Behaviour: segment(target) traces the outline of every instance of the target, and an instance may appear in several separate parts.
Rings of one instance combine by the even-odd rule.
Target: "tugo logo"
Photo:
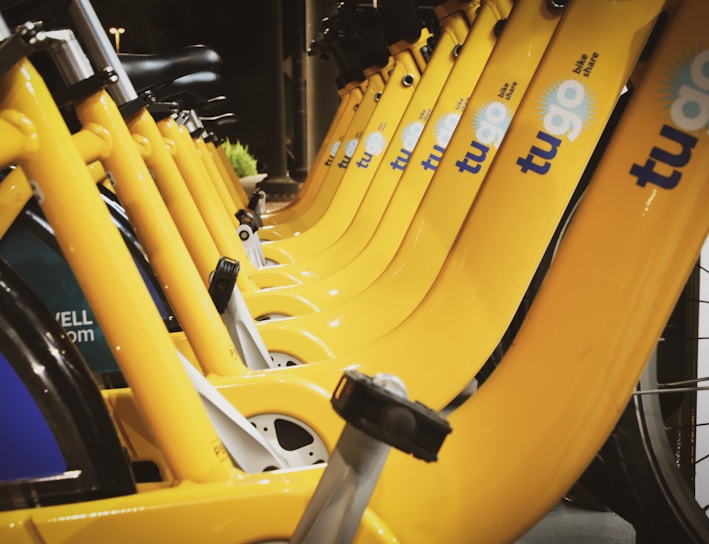
[[[367,168],[369,165],[373,157],[378,156],[386,149],[387,142],[385,137],[379,130],[371,133],[365,138],[364,143],[365,150],[362,157],[356,162],[357,167],[362,168]]]
[[[702,131],[709,134],[709,48],[695,55],[686,55],[667,71],[664,82],[663,101],[668,104],[664,108],[669,110],[669,116],[672,124],[663,124],[659,134],[670,144],[670,150],[656,146],[651,149],[649,156],[644,165],[633,163],[629,173],[637,178],[636,184],[644,187],[648,182],[664,189],[672,189],[678,185],[682,176],[681,168],[687,165],[691,158],[692,149],[697,145],[698,137],[688,133]],[[663,165],[657,171],[658,163]]]
[[[406,126],[402,132],[402,146],[397,157],[390,165],[394,170],[404,170],[424,128],[424,123],[419,121],[415,121]]]
[[[529,171],[544,175],[549,171],[552,161],[556,155],[563,138],[573,142],[578,138],[584,127],[589,123],[593,113],[594,105],[592,94],[583,83],[574,79],[568,79],[551,86],[546,92],[541,102],[541,113],[543,130],[538,130],[537,139],[544,143],[544,148],[535,145],[531,147],[530,152],[526,157],[519,157],[516,162],[520,167],[523,174]]]
[[[436,170],[439,163],[461,117],[460,113],[449,113],[441,118],[436,124],[434,128],[434,132],[436,136],[436,142],[433,147],[433,151],[426,160],[421,163],[425,170]]]
[[[347,142],[345,146],[344,158],[337,164],[338,168],[346,169],[357,147],[359,140],[355,138]]]
[[[482,164],[486,159],[491,145],[498,149],[511,121],[512,115],[507,106],[500,102],[494,101],[480,107],[476,112],[473,118],[473,125],[475,138],[470,143],[471,150],[467,151],[464,158],[455,162],[459,172],[478,173]]]
[[[336,154],[339,149],[341,142],[342,141],[338,140],[332,144],[330,149],[330,153],[328,158],[325,163],[326,166],[330,166],[332,163]]]

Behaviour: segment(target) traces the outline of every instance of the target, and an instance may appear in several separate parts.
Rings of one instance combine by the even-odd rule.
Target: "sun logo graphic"
[[[498,149],[511,121],[512,115],[507,106],[500,102],[494,101],[480,107],[476,112],[473,118],[473,126],[475,137],[480,143],[497,148]]]
[[[424,129],[424,122],[416,121],[407,125],[402,132],[401,138],[402,140],[402,146],[397,157],[390,165],[393,169],[400,170],[404,170],[419,139]]]
[[[369,134],[364,141],[364,152],[361,158],[356,163],[357,167],[362,168],[368,168],[373,158],[380,155],[386,148],[387,143],[386,138],[381,132],[376,131]]]
[[[506,105],[497,101],[493,101],[479,107],[473,116],[473,126],[474,138],[471,143],[463,158],[455,162],[459,172],[478,173],[482,165],[487,158],[490,147],[499,148],[503,138],[511,122],[512,114]]]
[[[688,132],[704,130],[709,134],[709,49],[706,49],[697,54],[685,55],[667,70],[663,83],[664,85],[663,100],[673,122],[678,127]]]
[[[569,79],[548,88],[542,101],[540,113],[545,131],[554,136],[564,136],[570,141],[574,141],[580,134],[583,128],[588,125],[592,116],[594,103],[591,94],[581,82],[573,79]]]
[[[344,158],[336,165],[340,168],[347,168],[352,157],[359,143],[358,139],[355,138],[348,141],[345,146]]]
[[[451,139],[461,117],[460,113],[449,113],[440,118],[434,126],[434,132],[436,139],[433,149],[426,160],[422,161],[421,164],[425,170],[436,170],[446,148]]]
[[[667,69],[662,83],[661,101],[668,112],[669,122],[662,125],[659,132],[660,136],[664,138],[663,143],[653,146],[644,165],[633,164],[629,173],[637,178],[636,184],[644,187],[648,183],[664,189],[673,189],[681,182],[682,170],[691,160],[692,152],[700,137],[709,135],[709,48],[697,53],[683,54]]]
[[[520,157],[516,162],[524,173],[531,171],[535,173],[544,175],[548,172],[562,142],[564,138],[571,142],[575,141],[590,122],[593,116],[595,103],[592,92],[580,81],[573,79],[569,79],[551,85],[543,95],[540,106],[540,114],[543,130],[539,130],[536,138],[542,142],[543,147],[535,145],[531,147],[530,152],[525,158]]]

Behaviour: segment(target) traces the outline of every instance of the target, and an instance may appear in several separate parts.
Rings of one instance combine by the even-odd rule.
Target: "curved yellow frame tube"
[[[331,165],[337,151],[341,145],[347,131],[357,112],[367,85],[367,80],[360,82],[356,81],[347,83],[340,91],[341,101],[331,125],[316,157],[300,190],[291,202],[275,211],[263,213],[262,218],[265,225],[275,225],[295,219],[312,204]]]
[[[480,74],[495,43],[492,28],[499,19],[507,16],[508,12],[497,10],[497,3],[485,3],[477,13],[474,24],[469,33],[462,37],[445,33],[441,39],[416,94],[404,115],[395,138],[412,154],[405,160],[406,149],[389,148],[362,206],[351,227],[338,243],[320,256],[296,263],[261,269],[254,275],[260,284],[276,285],[276,277],[286,276],[300,285],[244,294],[254,317],[275,313],[293,316],[333,307],[356,296],[380,275],[395,254],[432,177],[433,171],[413,167],[428,158],[429,147],[436,145],[436,128],[430,119],[442,119],[452,111],[460,113],[475,84],[476,74]],[[406,132],[409,126],[419,127],[420,133],[416,142],[410,142]],[[464,44],[453,66],[451,57],[459,39],[464,39]],[[449,74],[447,80],[437,79],[440,63],[445,63]],[[449,52],[444,49],[449,40],[453,41]]]
[[[421,49],[428,38],[428,32],[415,44],[403,43],[401,51],[393,50],[395,61],[393,71],[381,97],[379,105],[372,116],[342,180],[339,188],[326,212],[317,223],[299,235],[261,244],[265,257],[275,263],[298,262],[316,256],[321,257],[350,229],[359,230],[361,226],[355,223],[358,216],[378,213],[367,201],[368,194],[381,184],[379,170],[385,170],[398,152],[402,134],[410,122],[413,111],[420,117],[427,107],[432,107],[453,63],[453,49],[457,43],[461,43],[468,31],[467,19],[462,11],[441,21],[442,30],[431,58],[424,68],[416,63],[413,52]],[[267,270],[278,274],[281,270]],[[434,81],[426,85],[424,81]]]
[[[327,208],[339,186],[341,180],[344,174],[344,170],[351,160],[351,156],[366,126],[368,121],[378,104],[377,99],[378,94],[382,92],[388,78],[388,71],[393,67],[393,60],[390,56],[389,63],[384,67],[371,67],[365,70],[367,85],[355,114],[344,135],[342,141],[333,157],[328,159],[331,163],[318,189],[309,205],[299,211],[298,215],[285,223],[281,222],[277,225],[266,225],[259,232],[262,239],[268,239],[269,229],[286,228],[293,234],[299,230],[307,228],[319,220]],[[291,226],[285,228],[286,223]],[[305,203],[304,198],[300,202]]]
[[[401,324],[422,301],[433,285],[445,281],[437,275],[447,261],[457,259],[450,252],[456,238],[466,246],[482,236],[461,232],[461,227],[490,168],[491,183],[516,185],[524,174],[500,170],[515,162],[518,151],[511,146],[503,146],[495,159],[496,146],[490,143],[485,148],[486,160],[475,164],[474,173],[460,167],[471,147],[471,140],[482,139],[472,128],[482,108],[503,108],[509,121],[525,93],[535,72],[542,73],[545,86],[547,73],[559,74],[557,51],[545,51],[559,21],[545,10],[540,12],[537,1],[519,3],[507,21],[510,39],[500,38],[489,61],[480,54],[453,70],[457,77],[444,87],[432,115],[439,114],[444,121],[449,114],[449,109],[467,98],[466,106],[459,113],[461,120],[432,178],[431,186],[415,215],[401,246],[395,251],[390,262],[351,271],[354,275],[366,276],[372,270],[382,270],[381,275],[357,296],[319,312],[287,319],[260,323],[258,329],[297,328],[305,333],[316,334],[338,355],[362,348],[384,336]],[[584,167],[576,154],[569,170],[557,184],[565,187],[568,201]],[[435,143],[440,125],[435,123],[422,133],[417,149],[423,144],[422,150],[411,157],[426,155]],[[519,124],[512,125],[509,138],[527,143],[536,133]],[[504,103],[494,102],[502,84],[513,79],[517,89]],[[537,101],[527,100],[520,114],[523,118],[537,116]],[[556,202],[557,213],[547,216],[552,231],[565,206],[563,197]],[[407,166],[407,172],[424,177],[425,167],[416,162]],[[481,75],[473,91],[468,88],[474,72],[469,65],[476,66]],[[540,206],[555,201],[537,192],[535,196]],[[530,280],[539,261],[530,260],[526,270]],[[347,293],[351,284],[333,285],[332,291]],[[585,143],[587,155],[592,151],[595,141],[591,139]],[[430,297],[425,300],[434,307],[439,305],[438,298]],[[463,288],[446,282],[446,288],[455,292]],[[541,245],[539,260],[549,238],[542,238]],[[292,345],[289,352],[298,357],[298,346]],[[424,333],[429,327],[415,328],[417,336]],[[564,40],[574,42],[573,33],[567,33]],[[379,306],[387,306],[387,312],[375,311]],[[385,237],[384,242],[396,246],[394,242]],[[450,198],[452,191],[457,195],[453,203]],[[462,52],[458,62],[466,61]],[[502,140],[503,129],[498,129]],[[517,211],[513,205],[511,215]]]
[[[270,228],[264,228],[263,238],[278,241],[263,244],[264,255],[275,262],[282,262],[281,252],[296,259],[316,255],[334,243],[351,222],[367,189],[372,181],[373,175],[400,122],[407,105],[415,93],[425,68],[425,62],[421,57],[420,50],[426,45],[431,33],[423,30],[417,42],[411,43],[404,41],[390,46],[393,61],[387,82],[381,92],[376,106],[358,138],[358,142],[346,164],[336,163],[338,169],[343,168],[343,174],[329,203],[317,221],[309,224],[299,219]]]

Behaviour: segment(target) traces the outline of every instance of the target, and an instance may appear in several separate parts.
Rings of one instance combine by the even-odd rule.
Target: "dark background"
[[[280,4],[282,19],[281,32],[283,48],[279,59],[274,47],[273,1],[213,0],[209,1],[185,0],[93,0],[93,6],[106,28],[113,26],[127,28],[121,39],[121,52],[156,53],[185,45],[206,44],[217,50],[223,58],[223,65],[220,71],[224,84],[224,94],[231,99],[240,122],[228,132],[230,139],[244,142],[260,161],[264,170],[268,170],[276,152],[272,146],[279,141],[272,132],[278,129],[268,122],[280,100],[285,107],[285,138],[289,171],[293,171],[306,157],[297,156],[297,150],[293,143],[294,130],[293,119],[294,103],[291,64],[294,55],[301,55],[307,47],[306,38],[295,27],[305,25],[305,0],[282,0]],[[270,83],[269,72],[279,60],[283,67],[285,96],[279,97]],[[336,88],[333,80],[331,91],[336,95]]]
[[[306,25],[306,1],[308,5],[310,20],[320,21],[328,6],[335,5],[335,0],[209,0],[92,0],[92,4],[104,27],[122,27],[126,29],[120,38],[120,51],[127,53],[161,53],[184,45],[206,44],[218,51],[224,61],[219,73],[224,84],[213,92],[228,96],[240,121],[228,131],[229,139],[247,144],[264,169],[268,169],[269,158],[274,156],[274,142],[286,144],[289,169],[308,160],[293,144],[293,121],[295,85],[291,77],[293,55],[303,55],[308,45],[305,33],[296,31]],[[52,25],[70,24],[65,11],[67,2],[60,0],[6,0],[0,1],[8,25],[18,24],[30,17],[35,20],[52,21]],[[332,117],[337,100],[334,65],[303,57],[316,70],[322,70],[333,78],[326,80],[325,92],[332,92],[332,100],[323,102],[323,111],[308,111],[309,122],[314,122],[317,115],[323,117],[326,122]],[[273,111],[279,104],[285,106],[284,139],[274,138]],[[280,1],[282,49],[280,53],[273,47],[278,26],[274,25],[273,7],[276,1]],[[281,97],[269,81],[273,81],[274,62],[281,65],[283,72],[285,95]]]
[[[264,74],[270,63],[276,62],[273,49],[273,21],[269,19],[269,2],[234,0],[199,1],[195,0],[93,0],[93,6],[106,28],[113,26],[127,28],[121,39],[121,51],[135,53],[156,53],[185,45],[206,44],[217,50],[223,58],[223,65],[220,71],[224,84],[224,93],[234,105],[239,122],[230,132],[230,138],[246,143],[254,154],[263,162],[271,151],[268,147],[273,138],[260,129],[268,108],[273,108],[276,100]],[[297,49],[293,41],[292,24],[283,24],[283,49],[282,58],[287,69],[288,60]],[[302,3],[296,0],[282,2],[283,22],[293,21]],[[286,140],[292,141],[292,102],[286,98]],[[286,86],[290,89],[290,78],[286,76]],[[305,43],[300,43],[300,50],[305,49]]]

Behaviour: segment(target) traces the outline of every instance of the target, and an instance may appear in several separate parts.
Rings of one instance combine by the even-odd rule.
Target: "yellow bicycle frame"
[[[23,143],[23,153],[17,159],[28,178],[69,264],[73,269],[117,359],[173,472],[177,478],[204,482],[222,480],[232,477],[233,467],[209,421],[195,390],[185,374],[173,371],[180,363],[163,323],[123,241],[112,223],[109,215],[49,93],[30,64],[22,60],[0,79],[0,108],[3,120],[4,142],[18,141]],[[175,394],[180,398],[179,406],[171,406]]]
[[[377,105],[362,132],[359,142],[353,152],[331,201],[319,219],[307,228],[302,228],[299,219],[266,230],[267,239],[278,241],[264,244],[263,248],[266,258],[278,263],[282,260],[281,251],[298,258],[315,255],[329,247],[349,225],[372,179],[375,170],[399,123],[407,105],[416,91],[426,64],[421,51],[430,37],[430,33],[424,29],[414,44],[404,40],[390,46],[393,62],[387,83],[382,92]]]
[[[344,174],[344,170],[349,163],[353,152],[370,118],[378,104],[378,96],[383,92],[395,59],[389,56],[389,63],[384,67],[373,66],[364,70],[367,81],[367,85],[361,100],[358,105],[357,111],[344,134],[341,144],[332,157],[328,157],[329,167],[312,201],[307,207],[298,211],[298,215],[285,223],[279,221],[278,225],[267,224],[258,232],[263,239],[269,239],[269,230],[277,228],[288,228],[291,236],[300,230],[308,228],[320,218],[331,201]],[[288,223],[292,227],[284,227]]]
[[[383,541],[502,542],[513,542],[559,498],[593,455],[623,407],[709,229],[709,137],[697,118],[682,119],[681,104],[690,96],[703,100],[709,90],[701,75],[708,58],[700,43],[708,8],[702,0],[683,0],[671,19],[646,74],[631,101],[572,224],[528,320],[501,366],[481,390],[450,417],[454,432],[443,447],[438,464],[423,465],[393,451],[371,503],[372,517],[366,517],[359,542],[375,541],[374,530],[380,528]],[[120,541],[141,537],[195,540],[208,531],[214,542],[288,537],[320,470],[307,469],[263,474],[245,479],[248,500],[237,502],[239,485],[208,484],[192,485],[85,504],[42,508],[0,514],[2,537],[30,541],[37,532],[48,540],[110,538]],[[630,26],[640,2],[614,3],[613,18]],[[668,91],[665,75],[678,67],[687,58],[680,73],[691,76]],[[632,33],[646,34],[652,17],[645,24],[631,30],[629,41],[643,42]],[[578,34],[581,42],[594,36],[590,24]],[[236,503],[244,515],[230,523]],[[661,182],[678,178],[673,187],[662,187]],[[272,523],[274,507],[282,514]],[[612,20],[585,18],[598,23]],[[510,398],[522,409],[511,407]],[[266,536],[263,526],[273,527]]]
[[[275,263],[300,262],[305,258],[320,256],[341,238],[344,232],[352,228],[359,229],[355,222],[357,216],[372,214],[370,204],[365,202],[370,191],[381,184],[379,171],[389,167],[394,152],[399,152],[398,144],[404,129],[414,112],[419,117],[432,106],[452,66],[454,46],[463,41],[468,30],[467,19],[464,12],[458,11],[451,15],[447,10],[439,9],[441,32],[430,60],[425,64],[419,52],[430,36],[424,32],[417,43],[411,44],[404,42],[399,44],[400,51],[391,47],[395,60],[394,70],[359,145],[334,197],[328,209],[321,219],[312,227],[296,236],[262,244],[263,251],[266,258]],[[467,7],[473,18],[479,6],[479,2],[469,2]],[[460,1],[445,3],[449,11],[454,3],[460,9]],[[420,85],[425,80],[435,80],[426,86]],[[433,63],[434,71],[429,74],[429,67]],[[272,274],[280,270],[269,270]]]
[[[173,157],[177,152],[171,154],[153,119],[144,109],[127,122],[134,140],[142,143],[143,155],[146,165],[154,174],[155,183],[185,245],[205,285],[209,284],[209,276],[222,254],[234,258],[232,253],[220,253],[199,213],[198,209],[187,188]]]
[[[227,211],[220,200],[215,188],[210,182],[210,178],[188,132],[173,119],[166,119],[158,122],[158,128],[168,145],[175,148],[174,160],[181,175],[181,181],[185,183],[197,209],[195,221],[203,220],[209,233],[201,233],[200,241],[206,246],[216,245],[219,255],[230,257],[239,261],[242,265],[237,281],[239,288],[247,292],[258,288],[253,279],[254,268],[250,262]]]
[[[84,126],[99,126],[108,131],[112,140],[111,152],[103,161],[104,166],[116,181],[116,192],[129,217],[148,256],[154,271],[164,287],[164,291],[191,345],[195,355],[205,373],[214,372],[236,374],[244,368],[226,328],[215,308],[205,284],[183,242],[128,129],[117,108],[104,90],[75,103],[76,112]],[[142,110],[134,122],[140,122],[140,116],[148,114]]]
[[[449,418],[454,431],[444,446],[440,463],[416,472],[409,460],[390,458],[371,505],[387,521],[383,510],[394,498],[396,482],[407,481],[407,492],[427,497],[412,507],[409,520],[417,520],[435,508],[439,530],[430,532],[445,542],[513,542],[547,512],[587,466],[621,414],[709,232],[709,140],[705,114],[683,116],[681,106],[695,100],[704,102],[709,95],[709,83],[704,76],[709,58],[705,42],[708,5],[700,0],[683,0],[671,15],[663,35],[611,141],[566,234],[552,267],[512,348],[483,388]],[[416,538],[418,527],[391,525],[399,539]],[[441,473],[447,460],[459,466],[458,481]],[[444,480],[458,490],[449,494],[439,493]],[[450,508],[438,508],[443,500]]]
[[[423,77],[424,92],[431,84],[430,96],[417,94],[416,99],[405,113],[394,141],[406,141],[405,147],[412,148],[410,158],[406,159],[406,149],[389,148],[376,177],[352,226],[338,244],[318,257],[298,263],[261,269],[256,273],[259,283],[262,277],[274,278],[271,273],[289,277],[293,282],[302,283],[295,288],[284,288],[244,294],[252,314],[256,317],[272,314],[295,316],[332,307],[354,297],[372,283],[383,271],[410,223],[417,201],[422,198],[431,176],[426,172],[403,170],[405,159],[412,163],[425,159],[423,145],[435,138],[433,123],[428,121],[431,116],[436,119],[450,113],[449,109],[462,108],[475,80],[475,74],[481,72],[495,41],[492,29],[497,21],[508,16],[510,2],[485,2],[476,12],[474,23],[453,65],[455,47],[463,38],[444,33],[429,67],[429,77]],[[452,38],[451,57],[446,58],[449,76],[445,84],[441,79],[436,86],[437,65],[447,40]],[[422,132],[413,148],[406,132],[412,125]],[[330,275],[326,280],[319,278]]]
[[[413,398],[426,398],[426,404],[441,408],[455,396],[438,381],[433,388],[429,373],[424,370],[433,360],[448,383],[466,384],[471,380],[489,356],[509,325],[541,257],[625,83],[654,21],[653,10],[647,11],[647,4],[624,4],[622,9],[611,2],[576,5],[563,15],[552,40],[476,198],[446,262],[425,298],[405,321],[385,333],[368,347],[361,343],[352,352],[322,365],[338,364],[342,368],[352,364],[362,365],[362,372],[369,373],[384,367],[403,378]],[[545,103],[549,86],[574,74],[575,63],[586,48],[604,55],[605,61],[596,65],[585,83],[594,94],[594,116],[573,141],[565,139],[546,176],[528,177],[517,162],[519,158],[525,159],[543,127],[543,117],[536,116],[538,103]],[[579,33],[577,27],[594,20],[608,29],[602,45],[593,33]],[[320,363],[288,369],[293,373],[314,378]],[[465,155],[453,155],[457,131],[439,168],[443,170],[445,161],[456,162]],[[366,327],[387,323],[383,312],[373,312]],[[385,301],[398,289],[397,285],[380,294],[380,301]],[[466,323],[467,334],[461,335],[450,323]],[[259,325],[261,332],[278,326],[280,321]],[[357,331],[357,336],[373,334],[363,325]],[[516,19],[514,10],[509,20],[510,26],[526,18]],[[284,320],[285,326],[305,320],[301,318]],[[469,145],[472,135],[463,133],[461,140]],[[420,239],[427,240],[424,229],[416,229]],[[431,236],[431,243],[438,243],[438,228]],[[420,344],[414,340],[424,336],[432,340]],[[331,321],[328,339],[335,338]],[[541,192],[533,180],[545,183]],[[655,5],[655,17],[661,6],[659,0]],[[395,303],[379,302],[389,309]],[[471,101],[470,113],[478,110]],[[450,179],[447,175],[439,181],[443,184]],[[397,300],[397,310],[405,301]],[[532,110],[533,116],[521,115]],[[464,129],[471,125],[462,120]]]
[[[477,145],[485,150],[486,161],[481,160],[473,176],[459,165],[476,137],[469,129],[482,109],[503,109],[509,120],[520,101],[556,27],[557,19],[546,11],[539,12],[539,2],[519,2],[509,19],[510,38],[501,37],[485,69],[471,94],[469,87],[474,72],[454,67],[454,73],[466,77],[450,79],[433,110],[432,119],[449,123],[450,107],[465,104],[459,115],[466,120],[450,139],[449,147],[433,177],[433,185],[416,213],[403,243],[379,278],[357,296],[328,310],[288,319],[259,323],[260,332],[278,328],[299,329],[305,335],[318,335],[335,354],[341,355],[381,338],[398,326],[422,301],[444,263],[490,164],[494,159],[495,149],[490,136],[476,136],[490,146]],[[427,165],[433,162],[428,152],[436,146],[440,147],[441,123],[435,123],[423,132],[406,172],[425,177]],[[505,82],[512,82],[513,77],[516,89],[504,103],[494,102]],[[266,344],[278,351],[284,351],[303,361],[296,350],[298,346],[276,346]],[[465,145],[463,154],[447,161],[459,146]],[[537,104],[530,104],[526,111],[536,115]],[[481,71],[487,59],[475,57]],[[504,130],[498,128],[494,136],[501,141]],[[456,203],[449,203],[451,191],[456,191]],[[567,182],[573,187],[577,179],[570,175]],[[382,304],[390,309],[385,312],[375,311]],[[371,271],[367,268],[356,272],[363,276]],[[547,66],[555,62],[545,57],[543,61]],[[462,50],[459,62],[467,60]],[[340,290],[346,291],[351,285],[343,285]],[[369,267],[381,271],[380,265]]]

